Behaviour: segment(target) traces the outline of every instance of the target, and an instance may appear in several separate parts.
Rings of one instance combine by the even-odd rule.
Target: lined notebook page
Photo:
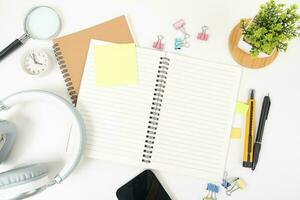
[[[236,102],[241,72],[240,68],[203,61],[172,54],[168,54],[170,61],[166,88],[162,105],[159,122],[151,163],[151,167],[157,169],[172,171],[203,178],[210,180],[220,181],[223,176],[228,148],[234,110]]]
[[[96,87],[96,75],[92,51],[94,46],[102,42],[92,41],[90,47],[78,99],[78,108],[82,115],[86,125],[87,133],[86,156],[96,158],[103,160],[141,166],[145,164],[141,162],[149,115],[153,94],[153,88],[155,80],[159,58],[163,53],[159,52],[140,49],[137,50],[138,58],[138,84],[133,86],[101,87]]]

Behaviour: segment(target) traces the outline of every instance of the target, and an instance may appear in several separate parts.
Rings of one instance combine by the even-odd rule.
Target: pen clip
[[[265,106],[267,106],[266,109],[266,119],[265,117],[266,121],[268,119],[269,111],[271,103],[271,101],[269,95],[267,96],[265,96],[267,105]]]

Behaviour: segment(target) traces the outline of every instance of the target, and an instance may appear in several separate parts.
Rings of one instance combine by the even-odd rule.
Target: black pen
[[[260,117],[259,124],[257,132],[256,140],[254,145],[253,158],[252,171],[254,171],[258,162],[262,139],[265,125],[266,121],[268,117],[270,107],[271,103],[269,95],[267,96],[265,96],[263,101],[261,113]]]

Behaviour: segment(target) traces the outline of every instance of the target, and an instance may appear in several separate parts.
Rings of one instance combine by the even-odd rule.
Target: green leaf
[[[271,53],[273,52],[274,48],[276,48],[281,51],[285,51],[287,49],[288,43],[290,40],[296,37],[300,37],[300,14],[297,13],[298,5],[294,4],[289,7],[282,3],[278,3],[274,0],[270,0],[266,3],[261,5],[259,11],[252,23],[248,27],[247,21],[244,19],[241,20],[240,24],[242,31],[243,37],[248,43],[252,45],[251,54],[253,56],[257,56],[260,52]]]

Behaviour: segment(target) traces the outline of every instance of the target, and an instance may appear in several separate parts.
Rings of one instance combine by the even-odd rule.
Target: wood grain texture
[[[240,27],[240,23],[238,23],[234,28],[231,33],[229,39],[229,49],[232,56],[235,61],[241,65],[248,68],[256,69],[265,67],[270,64],[275,60],[278,55],[278,51],[276,49],[273,54],[268,57],[262,58],[254,58],[249,54],[240,49],[238,46],[239,41],[242,36],[242,31]]]

